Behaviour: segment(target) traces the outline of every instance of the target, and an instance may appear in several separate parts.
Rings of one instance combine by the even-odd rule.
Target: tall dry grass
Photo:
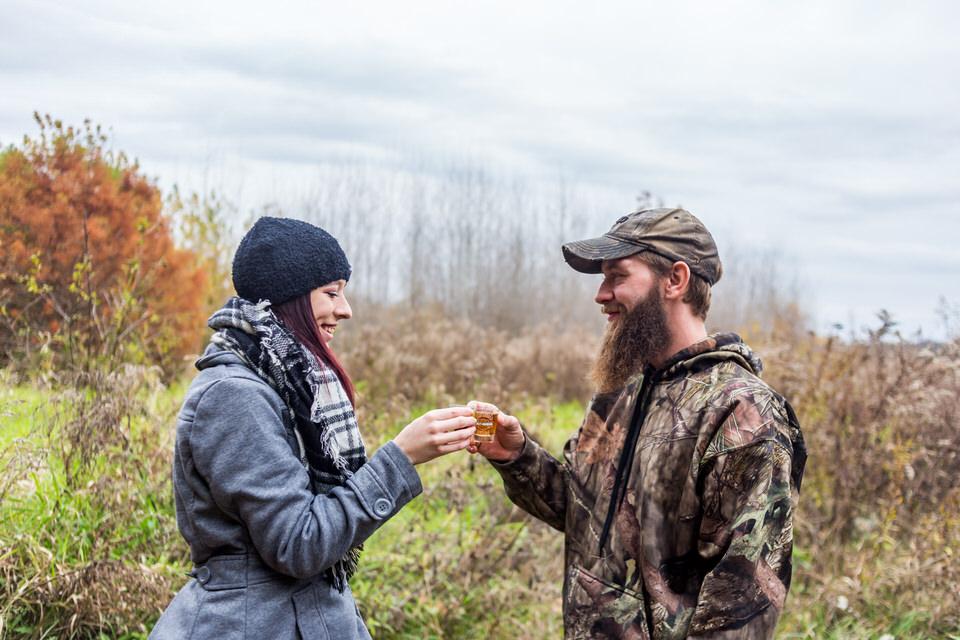
[[[155,615],[157,604],[168,598],[171,579],[168,564],[186,560],[184,550],[171,517],[173,505],[169,455],[172,443],[168,390],[160,381],[160,371],[125,365],[112,373],[94,372],[64,373],[55,381],[34,380],[31,389],[37,393],[31,400],[18,397],[19,385],[2,375],[0,417],[4,433],[0,467],[0,638],[79,638],[124,637],[147,630],[146,623]]]
[[[765,378],[792,401],[799,414],[810,453],[797,518],[794,580],[778,638],[875,638],[889,632],[900,638],[946,637],[960,633],[960,574],[955,556],[960,548],[960,440],[956,399],[960,393],[960,342],[925,347],[897,339],[887,324],[853,341],[812,335],[790,320],[744,334],[765,360]],[[185,579],[186,550],[175,529],[169,473],[173,416],[183,388],[163,389],[142,374],[127,373],[82,386],[48,387],[27,417],[38,426],[33,435],[5,445],[0,468],[0,539],[6,552],[0,560],[0,611],[7,629],[19,628],[21,637],[141,637]],[[356,585],[360,605],[377,639],[558,637],[562,544],[560,534],[518,512],[504,497],[496,474],[479,459],[453,455],[420,467],[427,491],[369,541]],[[357,319],[338,336],[338,350],[361,390],[358,413],[368,446],[375,449],[423,409],[475,398],[487,399],[520,416],[535,437],[559,456],[564,439],[575,429],[590,391],[583,375],[597,342],[594,329],[549,325],[509,334],[490,325],[430,311],[356,304]],[[25,407],[3,399],[0,417],[6,424]],[[4,378],[5,396],[21,387]]]
[[[819,336],[803,329],[803,317],[788,306],[780,316],[742,333],[764,358],[766,379],[795,404],[810,452],[797,516],[794,584],[781,628],[782,637],[876,637],[888,633],[907,638],[946,637],[960,632],[960,450],[960,341],[937,345],[919,345],[900,338],[888,317],[881,317],[877,328],[851,340]],[[573,400],[583,402],[590,392],[583,375],[595,344],[589,327],[562,332],[548,325],[524,334],[507,334],[466,321],[443,319],[425,312],[394,312],[386,326],[371,323],[356,333],[343,356],[366,383],[377,379],[382,386],[365,388],[373,413],[378,400],[437,403],[473,397],[486,398],[522,413],[526,409]],[[577,427],[575,411],[563,425],[548,417],[525,422],[537,438],[549,440],[558,456],[564,436]],[[546,528],[531,528],[529,545],[560,555],[559,535]],[[546,563],[540,577],[560,581],[559,567]],[[529,518],[515,512],[510,516],[533,525]],[[451,572],[453,577],[470,572],[462,567]]]
[[[817,637],[816,629],[865,629],[869,638],[892,632],[899,637],[945,637],[960,630],[960,450],[960,341],[937,345],[919,345],[900,339],[888,317],[881,316],[878,327],[855,341],[786,332],[755,336],[758,347],[766,354],[766,378],[792,400],[800,418],[810,454],[796,523],[798,568],[787,621]]]
[[[585,377],[585,363],[589,362],[597,342],[596,327],[589,324],[566,326],[555,323],[544,323],[513,333],[469,318],[445,316],[434,308],[411,308],[358,303],[354,310],[359,320],[345,332],[337,348],[350,374],[361,386],[361,406],[380,410],[384,403],[398,403],[404,411],[415,405],[461,402],[472,395],[506,406],[522,406],[534,399],[584,400],[591,391]]]

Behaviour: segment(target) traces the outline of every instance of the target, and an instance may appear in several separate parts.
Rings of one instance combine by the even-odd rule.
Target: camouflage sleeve
[[[782,443],[771,439],[758,441],[746,447],[729,450],[704,463],[703,517],[700,534],[700,552],[710,570],[704,578],[689,629],[689,638],[733,638],[750,640],[773,637],[791,580],[792,516],[796,500],[796,489],[791,483],[792,454]]]
[[[509,463],[498,463],[490,460],[492,466],[501,474],[508,497],[519,507],[557,530],[564,531],[566,510],[567,473],[564,465],[545,450],[528,436],[525,441],[524,447],[519,458]]]

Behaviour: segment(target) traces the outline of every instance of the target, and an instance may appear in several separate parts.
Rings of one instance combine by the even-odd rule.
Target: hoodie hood
[[[661,368],[659,378],[663,380],[678,377],[710,367],[724,361],[732,360],[755,376],[761,377],[762,363],[760,357],[735,333],[717,333],[709,336],[672,356]]]

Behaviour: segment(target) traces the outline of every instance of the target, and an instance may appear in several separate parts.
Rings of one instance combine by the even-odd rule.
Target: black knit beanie
[[[279,305],[337,280],[349,280],[351,268],[346,256],[336,239],[320,227],[299,220],[264,216],[260,218],[241,240],[233,260],[232,277],[235,290],[240,297],[255,303],[268,299],[274,305]]]

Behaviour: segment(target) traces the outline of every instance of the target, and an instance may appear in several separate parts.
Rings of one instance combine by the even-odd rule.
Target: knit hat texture
[[[351,268],[346,256],[336,239],[322,228],[300,220],[265,216],[259,219],[241,240],[233,260],[232,277],[235,290],[240,297],[255,303],[265,300],[276,306],[337,280],[349,280]]]

